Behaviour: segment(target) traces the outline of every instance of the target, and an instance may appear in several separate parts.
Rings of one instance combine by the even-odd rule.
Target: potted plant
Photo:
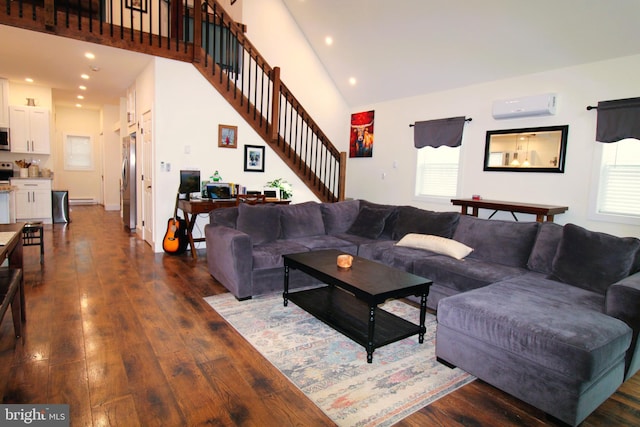
[[[280,192],[280,199],[287,200],[293,197],[292,185],[285,180],[281,178],[277,178],[277,179],[267,182],[268,187],[278,188]]]

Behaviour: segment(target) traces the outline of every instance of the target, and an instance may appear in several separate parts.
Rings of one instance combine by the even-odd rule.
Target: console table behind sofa
[[[489,216],[489,220],[498,211],[505,211],[510,212],[516,221],[518,221],[515,212],[521,213],[534,214],[537,222],[545,222],[543,221],[553,222],[554,215],[563,213],[569,209],[565,206],[558,206],[504,201],[467,199],[451,199],[452,205],[461,205],[461,213],[464,215],[469,215],[468,208],[472,207],[472,215],[477,217],[479,208],[490,209],[495,211]]]

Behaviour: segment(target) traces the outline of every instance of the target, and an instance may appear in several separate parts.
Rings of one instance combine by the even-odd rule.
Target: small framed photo
[[[125,0],[125,7],[130,9],[144,13],[147,13],[147,7],[148,9],[147,2],[149,0]]]
[[[224,125],[220,124],[219,127],[219,138],[218,147],[229,148],[237,148],[237,126]]]
[[[244,171],[253,172],[264,172],[264,161],[265,147],[261,146],[245,145],[244,160]]]

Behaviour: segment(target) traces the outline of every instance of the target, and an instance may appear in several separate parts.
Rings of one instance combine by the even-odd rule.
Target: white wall
[[[153,130],[155,150],[153,168],[154,172],[155,228],[154,249],[158,252],[162,251],[162,239],[166,230],[167,219],[173,215],[176,194],[179,187],[179,169],[197,169],[201,171],[201,178],[206,181],[217,169],[225,182],[239,183],[250,189],[260,190],[267,182],[277,178],[284,178],[293,185],[293,202],[298,203],[311,200],[318,200],[315,196],[228,103],[191,64],[160,58],[153,60],[153,77],[147,72],[136,81],[139,115],[146,104],[145,96],[139,88],[154,80],[154,126]],[[244,145],[254,145],[265,146],[265,172],[244,172]],[[238,149],[218,148],[218,124],[238,126]],[[203,236],[205,226],[209,218],[203,215],[199,219],[194,230],[194,237]],[[171,171],[162,171],[161,162],[171,165]]]
[[[85,198],[92,199],[102,204],[102,169],[103,163],[102,158],[103,152],[100,137],[100,128],[101,116],[98,110],[79,109],[75,107],[65,107],[57,106],[54,123],[55,135],[52,145],[52,152],[56,154],[53,165],[54,177],[54,189],[69,191],[69,199]],[[70,171],[64,169],[64,138],[65,134],[88,136],[92,138],[93,148],[93,169],[85,171]]]
[[[414,197],[416,161],[416,150],[413,146],[413,130],[408,125],[418,121],[464,115],[474,119],[465,125],[461,165],[462,175],[459,195],[465,198],[477,193],[486,199],[516,201],[569,206],[569,211],[556,217],[556,222],[564,224],[570,222],[592,229],[617,235],[640,236],[640,227],[636,226],[590,220],[588,204],[594,155],[597,145],[595,141],[596,110],[586,111],[586,105],[596,105],[598,101],[640,96],[637,77],[640,73],[640,56],[631,56],[460,88],[453,90],[407,98],[354,108],[352,112],[375,110],[375,139],[373,157],[348,159],[347,196],[379,202],[410,205],[436,210],[458,210],[447,201],[441,204],[423,202]],[[486,130],[532,127],[569,124],[565,173],[482,172]],[[494,100],[547,93],[558,93],[558,107],[556,116],[496,120],[491,117],[491,107]],[[496,218],[510,219],[510,213],[499,213]],[[521,215],[519,220],[534,220],[533,216]],[[481,211],[481,216],[486,217],[490,212]],[[392,167],[395,160],[397,168]]]
[[[119,131],[119,118],[120,110],[119,105],[104,105],[101,111],[101,135],[103,150],[103,187],[104,185],[103,200],[105,210],[120,210],[120,204],[121,152],[121,141]]]
[[[247,26],[247,36],[272,67],[281,67],[281,80],[293,93],[297,99],[336,147],[341,151],[348,151],[350,124],[350,113],[347,105],[302,33],[281,0],[244,0],[243,21]]]

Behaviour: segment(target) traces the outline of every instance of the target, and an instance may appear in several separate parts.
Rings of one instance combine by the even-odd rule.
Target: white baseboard
[[[69,204],[72,205],[92,205],[97,204],[97,201],[93,198],[70,198],[69,200]]]

